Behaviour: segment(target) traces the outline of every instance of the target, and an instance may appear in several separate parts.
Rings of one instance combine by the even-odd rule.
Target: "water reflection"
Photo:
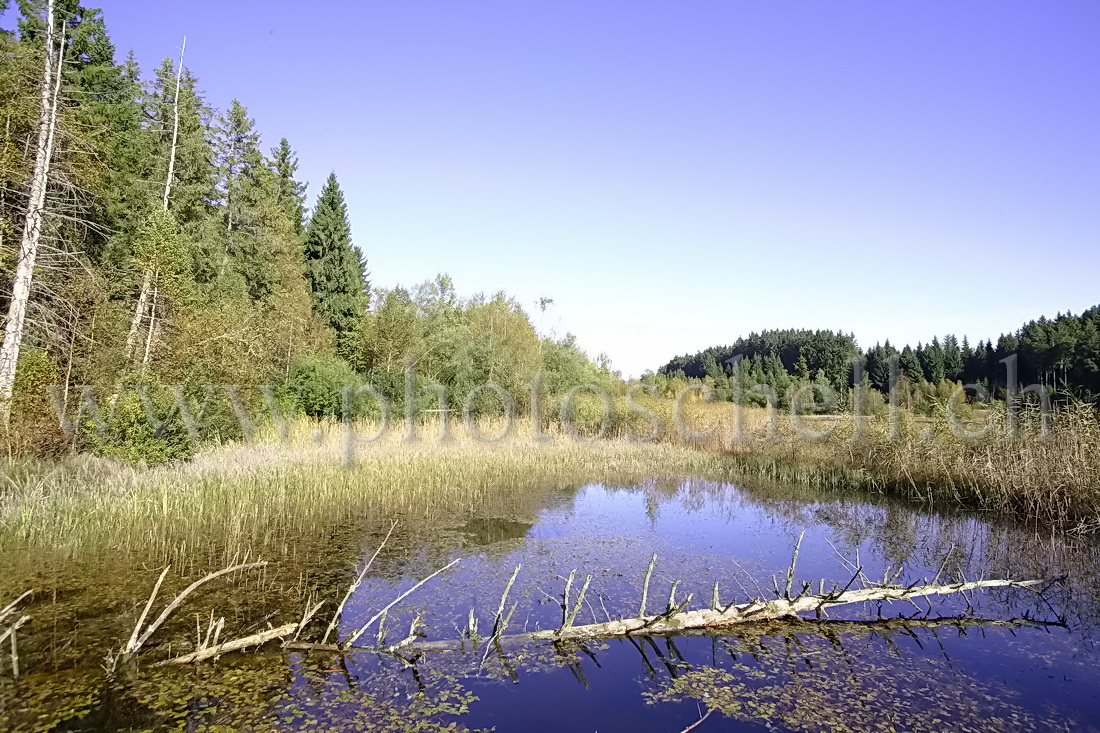
[[[345,635],[397,594],[456,555],[464,558],[454,571],[420,591],[389,621],[397,638],[414,613],[424,613],[433,639],[458,638],[470,611],[489,629],[503,588],[517,563],[524,566],[510,597],[518,603],[513,630],[554,627],[560,619],[559,596],[570,569],[594,578],[580,624],[636,613],[642,574],[654,552],[661,557],[652,590],[657,598],[679,580],[681,593],[709,600],[711,584],[718,579],[723,603],[768,594],[773,578],[786,572],[795,538],[805,528],[797,579],[845,582],[857,562],[872,579],[901,570],[903,582],[934,577],[1066,577],[1043,595],[1010,589],[904,605],[837,608],[847,622],[823,627],[770,624],[714,635],[617,640],[586,644],[505,644],[464,654],[430,652],[391,657],[357,652],[339,664],[320,655],[298,659],[291,695],[313,715],[343,707],[323,701],[366,696],[411,720],[505,730],[680,730],[716,710],[697,730],[764,729],[820,730],[842,725],[855,730],[928,729],[1019,730],[1091,729],[1100,724],[1099,678],[1092,641],[1098,622],[1096,545],[968,515],[928,513],[898,502],[796,492],[779,486],[746,490],[727,485],[693,480],[622,488],[590,486],[558,496],[539,517],[482,517],[452,528],[408,535],[378,577],[368,578],[349,604],[341,623]],[[923,618],[973,616],[994,620],[1029,619],[1037,624],[934,623],[884,624],[877,619],[918,614]]]
[[[496,517],[482,517],[471,520],[457,530],[466,537],[469,546],[478,547],[492,545],[513,540],[524,539],[534,523],[515,521],[506,518]]]

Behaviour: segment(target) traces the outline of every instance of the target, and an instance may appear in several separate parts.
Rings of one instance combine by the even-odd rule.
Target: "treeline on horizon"
[[[1008,384],[1009,366],[1005,360],[1015,357],[1016,387],[1036,384],[1050,392],[1090,400],[1100,393],[1100,306],[1093,306],[1079,315],[1068,313],[1030,321],[1017,331],[971,345],[966,337],[951,335],[899,349],[888,341],[861,351],[853,335],[826,330],[770,330],[740,338],[730,346],[711,347],[695,354],[675,357],[656,372],[645,375],[641,381],[665,388],[687,380],[701,380],[713,387],[719,400],[765,405],[765,390],[755,389],[760,384],[774,391],[779,403],[786,406],[799,388],[812,384],[826,386],[839,395],[841,401],[847,399],[855,379],[853,363],[860,364],[864,381],[882,395],[890,393],[892,357],[897,359],[901,404],[926,412],[941,406],[960,385],[981,385],[993,399],[1003,399]]]
[[[253,120],[238,99],[220,112],[205,100],[198,81],[179,58],[168,58],[144,76],[132,54],[119,62],[102,13],[71,0],[54,0],[52,34],[45,0],[20,0],[17,28],[0,32],[0,312],[7,313],[0,377],[6,356],[13,365],[3,424],[8,454],[47,454],[83,448],[132,460],[165,460],[186,455],[192,442],[178,420],[153,431],[146,406],[135,392],[116,385],[150,384],[157,415],[172,415],[175,384],[198,414],[211,385],[253,385],[240,391],[256,413],[266,409],[259,385],[278,385],[283,407],[314,416],[341,415],[340,388],[370,384],[380,388],[402,411],[406,363],[416,363],[416,388],[442,384],[455,410],[481,384],[498,383],[523,405],[523,387],[541,370],[550,395],[569,385],[595,382],[612,388],[618,377],[580,352],[571,338],[540,337],[524,309],[505,293],[460,298],[445,274],[408,290],[371,288],[365,259],[353,245],[344,196],[333,173],[309,212],[295,152],[285,138],[265,153]],[[64,434],[48,394],[51,385],[71,415],[82,409],[80,385],[91,385],[110,410],[106,435],[86,430],[73,440]],[[203,439],[239,438],[241,428],[226,399],[205,406]],[[47,164],[40,239],[28,260],[28,222],[43,151]],[[475,410],[500,409],[500,397],[481,389],[473,403]],[[20,292],[18,272],[31,273],[29,292]],[[421,407],[439,408],[438,399],[426,390]],[[377,413],[377,405],[366,398],[355,410]],[[24,322],[12,317],[20,303],[27,307]]]

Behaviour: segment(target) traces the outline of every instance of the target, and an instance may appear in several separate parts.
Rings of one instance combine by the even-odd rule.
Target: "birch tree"
[[[17,364],[23,338],[46,209],[45,205],[56,130],[65,43],[63,24],[58,34],[55,25],[54,1],[49,0],[46,9],[45,51],[43,57],[38,128],[35,149],[35,160],[31,181],[29,198],[15,268],[15,274],[0,353],[0,421],[7,423],[9,419]]]

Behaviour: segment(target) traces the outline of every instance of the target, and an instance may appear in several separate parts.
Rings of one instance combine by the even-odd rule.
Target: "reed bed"
[[[41,549],[76,555],[101,552],[138,553],[143,560],[155,563],[209,556],[213,547],[225,558],[279,548],[352,521],[400,519],[406,522],[435,524],[474,511],[508,513],[526,505],[539,506],[548,490],[591,482],[632,483],[654,476],[714,475],[722,470],[722,457],[673,443],[645,444],[617,438],[581,444],[553,429],[545,442],[532,440],[530,430],[518,425],[510,438],[496,442],[480,442],[456,428],[452,442],[432,441],[432,425],[424,426],[419,442],[407,443],[396,429],[375,442],[354,447],[354,465],[347,465],[338,426],[302,421],[293,425],[284,441],[271,434],[256,442],[205,448],[190,462],[149,469],[133,468],[87,456],[77,456],[44,470],[10,469],[0,496],[0,548]],[[482,423],[483,432],[494,435],[497,426]],[[372,426],[360,425],[359,434],[370,434]],[[318,430],[326,437],[319,445],[315,438]]]
[[[789,416],[777,415],[771,425],[764,409],[742,409],[738,436],[732,405],[689,404],[686,423],[707,437],[674,431],[668,404],[660,408],[666,429],[658,441],[630,441],[625,423],[614,424],[611,437],[582,443],[553,424],[545,428],[547,440],[534,440],[530,422],[520,422],[504,440],[489,443],[466,433],[460,422],[452,427],[453,441],[435,441],[435,424],[421,424],[417,443],[406,441],[401,424],[373,443],[355,445],[349,467],[339,424],[299,420],[281,437],[271,428],[251,443],[207,447],[189,462],[154,468],[134,468],[84,455],[49,464],[9,464],[0,493],[0,549],[40,550],[74,556],[113,551],[156,563],[188,558],[237,557],[247,552],[284,551],[308,536],[322,536],[350,522],[399,520],[430,525],[473,513],[537,513],[549,490],[591,482],[635,483],[647,478],[695,476],[900,494],[927,504],[1007,513],[1026,520],[1072,527],[1082,532],[1100,532],[1100,424],[1093,406],[1072,405],[1055,413],[1049,437],[1041,438],[1036,420],[1024,419],[1016,439],[1010,439],[1003,413],[990,412],[991,430],[983,440],[964,440],[950,433],[945,422],[901,415],[893,433],[885,418],[868,418],[861,433],[850,416],[806,418],[814,429],[836,428],[827,438],[813,443],[795,431]],[[478,428],[486,436],[500,433],[500,421],[484,420]],[[372,434],[376,425],[356,425],[359,436]]]
[[[1038,414],[1022,415],[1013,433],[1003,410],[991,410],[962,429],[976,432],[989,425],[985,437],[959,436],[950,430],[946,418],[927,419],[901,413],[892,430],[888,418],[867,418],[862,432],[857,432],[852,416],[809,418],[806,422],[815,430],[836,429],[826,438],[815,443],[796,433],[788,416],[779,416],[769,433],[765,411],[746,411],[742,439],[733,439],[731,409],[710,406],[710,421],[720,427],[704,446],[728,458],[733,469],[743,477],[830,488],[859,488],[876,492],[899,494],[932,506],[946,506],[1001,513],[1026,521],[1059,526],[1084,533],[1100,532],[1100,420],[1093,405],[1078,403],[1061,407],[1052,416],[1045,436]]]

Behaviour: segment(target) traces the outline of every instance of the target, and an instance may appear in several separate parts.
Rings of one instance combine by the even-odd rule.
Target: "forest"
[[[411,366],[416,410],[469,406],[476,414],[500,409],[499,397],[478,387],[492,382],[509,393],[522,413],[530,408],[527,386],[538,374],[552,399],[579,385],[593,385],[621,397],[627,386],[603,356],[595,362],[578,348],[572,335],[540,334],[522,305],[503,292],[462,297],[445,273],[408,288],[372,288],[364,243],[353,243],[346,202],[335,172],[330,175],[310,207],[293,147],[285,137],[266,150],[246,107],[235,98],[224,111],[208,103],[182,52],[144,75],[131,53],[120,60],[100,12],[66,0],[55,5],[56,27],[47,27],[38,4],[22,2],[18,27],[1,33],[0,111],[5,123],[0,149],[0,309],[7,314],[0,358],[0,404],[9,453],[46,456],[77,448],[136,461],[188,456],[193,448],[181,423],[153,431],[148,412],[167,414],[181,400],[203,414],[202,440],[236,439],[244,435],[230,399],[210,401],[211,385],[229,385],[251,413],[284,408],[315,417],[339,417],[342,387],[371,385],[399,412],[405,412],[406,372]],[[1087,399],[1100,391],[1100,306],[1032,321],[1013,333],[975,343],[951,335],[899,349],[889,341],[862,350],[852,333],[788,329],[741,336],[733,344],[675,358],[640,381],[668,398],[695,380],[712,386],[718,399],[762,406],[770,399],[785,408],[802,385],[828,387],[840,395],[835,409],[846,409],[857,376],[874,388],[867,410],[881,410],[896,358],[902,405],[932,415],[961,384],[981,385],[1003,399],[1012,356],[1018,382]],[[106,432],[66,428],[65,421],[84,414],[88,397],[111,402]],[[358,416],[378,415],[379,407],[367,400],[354,408]]]
[[[303,388],[296,409],[311,415],[339,415],[342,385],[376,385],[402,409],[406,360],[416,363],[418,385],[441,384],[459,407],[474,387],[492,381],[514,394],[540,370],[551,392],[567,384],[610,384],[615,379],[606,365],[600,368],[576,347],[573,338],[539,335],[521,305],[504,293],[461,297],[445,274],[408,289],[371,287],[363,243],[355,247],[337,174],[330,175],[312,206],[307,206],[305,182],[297,179],[298,157],[286,138],[266,149],[244,103],[235,99],[222,111],[208,103],[182,52],[144,74],[131,54],[120,58],[100,12],[70,0],[57,0],[55,28],[46,27],[39,3],[21,2],[18,27],[0,33],[0,116],[4,121],[0,150],[0,309],[7,314],[0,364],[0,394],[11,452],[51,455],[70,445],[57,414],[73,413],[90,387],[101,400],[113,396],[110,433],[79,446],[126,458],[163,458],[164,446],[149,433],[140,398],[119,385],[146,384],[159,411],[172,401],[171,385],[196,404],[206,397],[207,385],[235,385],[250,409],[263,410],[262,385]],[[206,412],[204,439],[240,437],[230,405],[223,400]]]
[[[1015,332],[971,344],[966,336],[948,335],[899,349],[888,340],[861,351],[853,335],[824,330],[773,330],[740,337],[731,346],[713,347],[695,354],[675,357],[653,374],[645,375],[644,381],[665,385],[678,379],[703,380],[715,388],[717,399],[764,405],[765,396],[761,391],[749,392],[759,384],[772,388],[782,404],[789,405],[790,395],[802,385],[819,383],[845,395],[855,379],[853,364],[858,364],[866,383],[885,396],[891,387],[891,359],[896,359],[899,393],[908,407],[927,412],[937,407],[961,385],[978,385],[986,389],[991,398],[1003,399],[1010,373],[1015,373],[1016,386],[1034,384],[1053,394],[1090,400],[1100,391],[1100,306],[1094,306],[1077,315],[1070,313],[1030,321]]]

